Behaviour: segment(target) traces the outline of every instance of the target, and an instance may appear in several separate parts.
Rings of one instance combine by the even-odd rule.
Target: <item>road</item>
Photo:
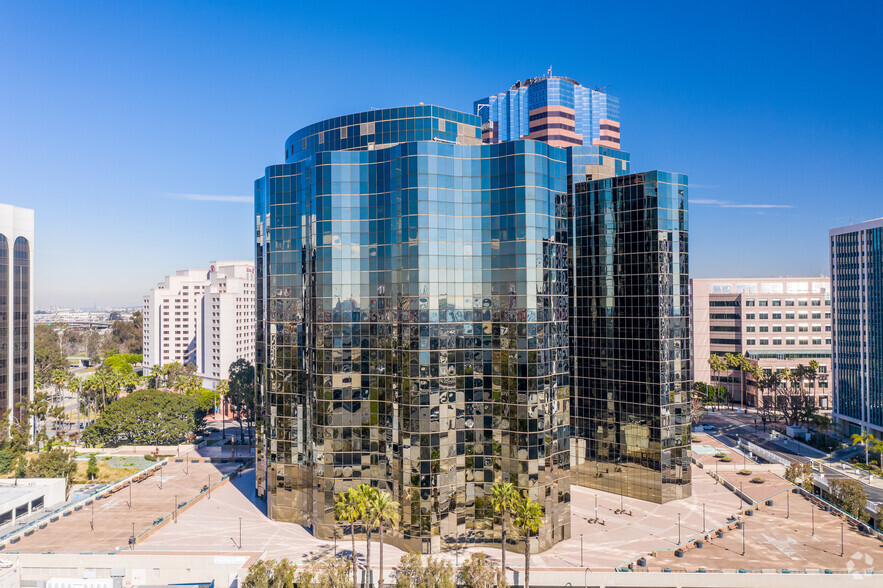
[[[702,422],[717,426],[716,434],[728,436],[734,443],[740,438],[751,442],[792,462],[796,461],[806,464],[811,462],[824,473],[826,479],[850,478],[859,480],[862,484],[869,502],[883,504],[883,480],[875,480],[873,484],[868,484],[865,475],[855,476],[852,468],[845,472],[840,466],[832,467],[854,454],[863,451],[859,448],[838,451],[828,455],[816,450],[811,457],[797,444],[784,445],[771,441],[763,431],[762,425],[758,424],[755,433],[754,414],[740,414],[733,410],[723,410],[715,412],[707,412]]]

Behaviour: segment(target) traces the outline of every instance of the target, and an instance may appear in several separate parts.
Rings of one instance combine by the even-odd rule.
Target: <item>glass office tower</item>
[[[847,434],[872,432],[879,437],[883,432],[883,218],[862,223],[833,229],[829,232],[831,261],[832,310],[832,373],[834,385],[834,418],[843,425]]]
[[[568,147],[578,145],[594,145],[620,149],[620,110],[619,99],[598,89],[586,88],[573,79],[549,74],[516,82],[509,90],[474,101],[474,113],[482,118],[482,137],[485,142],[492,143],[527,138],[541,140],[560,147]]]
[[[533,140],[480,145],[480,118],[430,105],[362,112],[317,123],[294,133],[285,143],[286,164],[270,166],[255,185],[258,332],[256,353],[259,415],[258,490],[267,499],[270,517],[311,526],[317,537],[334,537],[333,500],[344,489],[364,482],[390,492],[402,506],[400,529],[386,535],[399,547],[425,553],[467,544],[500,545],[500,531],[489,502],[493,482],[511,482],[540,502],[547,516],[533,548],[544,549],[570,536],[569,445],[570,406],[567,151]],[[519,548],[512,532],[509,548]]]
[[[690,366],[687,237],[687,177],[679,174],[655,171],[574,183],[572,231],[572,347],[571,450],[572,480],[577,484],[650,501],[663,502],[690,496]]]

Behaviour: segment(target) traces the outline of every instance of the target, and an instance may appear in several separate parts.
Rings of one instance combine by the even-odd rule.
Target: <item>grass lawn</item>
[[[77,461],[77,470],[74,476],[73,483],[77,484],[96,483],[94,482],[107,483],[116,482],[132,475],[142,469],[137,467],[114,467],[108,461],[104,461],[99,458],[98,463],[99,472],[94,480],[89,480],[85,473],[88,466],[88,461]]]

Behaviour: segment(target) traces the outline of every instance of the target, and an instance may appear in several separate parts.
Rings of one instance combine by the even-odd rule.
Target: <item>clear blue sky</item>
[[[0,3],[0,201],[37,209],[36,296],[38,305],[135,305],[153,284],[175,269],[206,266],[211,259],[253,258],[252,186],[265,166],[282,161],[285,137],[308,123],[344,113],[424,102],[470,111],[473,100],[507,88],[516,80],[552,71],[590,85],[604,85],[621,100],[623,148],[632,153],[633,170],[664,169],[689,174],[691,186],[691,274],[696,277],[827,273],[827,229],[883,215],[883,194],[878,175],[883,159],[883,50],[878,43],[883,2],[636,3],[602,2],[551,3],[409,2],[400,4],[296,2],[26,2]]]

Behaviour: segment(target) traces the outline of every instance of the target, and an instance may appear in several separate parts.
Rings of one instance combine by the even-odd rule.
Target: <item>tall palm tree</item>
[[[506,513],[510,513],[514,510],[516,503],[520,500],[520,496],[512,483],[495,483],[492,488],[492,493],[491,504],[495,512],[500,514],[502,529],[501,546],[502,544],[502,559],[501,568],[503,576],[505,579],[506,559]]]
[[[709,365],[717,381],[716,385],[719,389],[720,385],[720,373],[726,369],[726,364],[722,358],[719,355],[711,354],[708,360]],[[718,399],[720,399],[719,395],[720,391],[716,389],[716,395],[718,395]]]
[[[854,446],[860,444],[864,445],[865,453],[865,465],[868,466],[869,460],[869,447],[878,441],[872,433],[865,433],[864,430],[862,434],[855,434],[851,435],[852,445]]]
[[[368,572],[368,582],[369,588],[372,584],[371,579],[371,534],[374,526],[374,522],[368,508],[369,502],[374,498],[377,493],[377,489],[365,483],[361,483],[356,489],[360,499],[360,507],[361,511],[360,518],[366,531],[366,564]]]
[[[391,495],[387,492],[374,489],[374,492],[367,502],[366,507],[370,520],[378,526],[380,538],[379,588],[383,588],[383,554],[384,542],[383,535],[385,522],[394,528],[398,525],[401,517],[400,510],[400,505],[397,501],[393,501]]]
[[[543,510],[540,504],[532,500],[525,492],[521,498],[517,502],[512,512],[514,526],[521,530],[524,536],[525,554],[525,571],[524,588],[529,588],[530,543],[530,533],[536,533],[543,524]]]
[[[880,461],[881,473],[883,473],[883,440],[879,440],[875,438],[872,444],[870,449],[880,455]]]
[[[339,494],[334,506],[334,511],[336,520],[350,522],[350,532],[352,544],[352,567],[354,587],[358,585],[357,578],[357,572],[355,547],[354,526],[355,522],[361,518],[362,514],[362,499],[357,489],[353,487]]]

